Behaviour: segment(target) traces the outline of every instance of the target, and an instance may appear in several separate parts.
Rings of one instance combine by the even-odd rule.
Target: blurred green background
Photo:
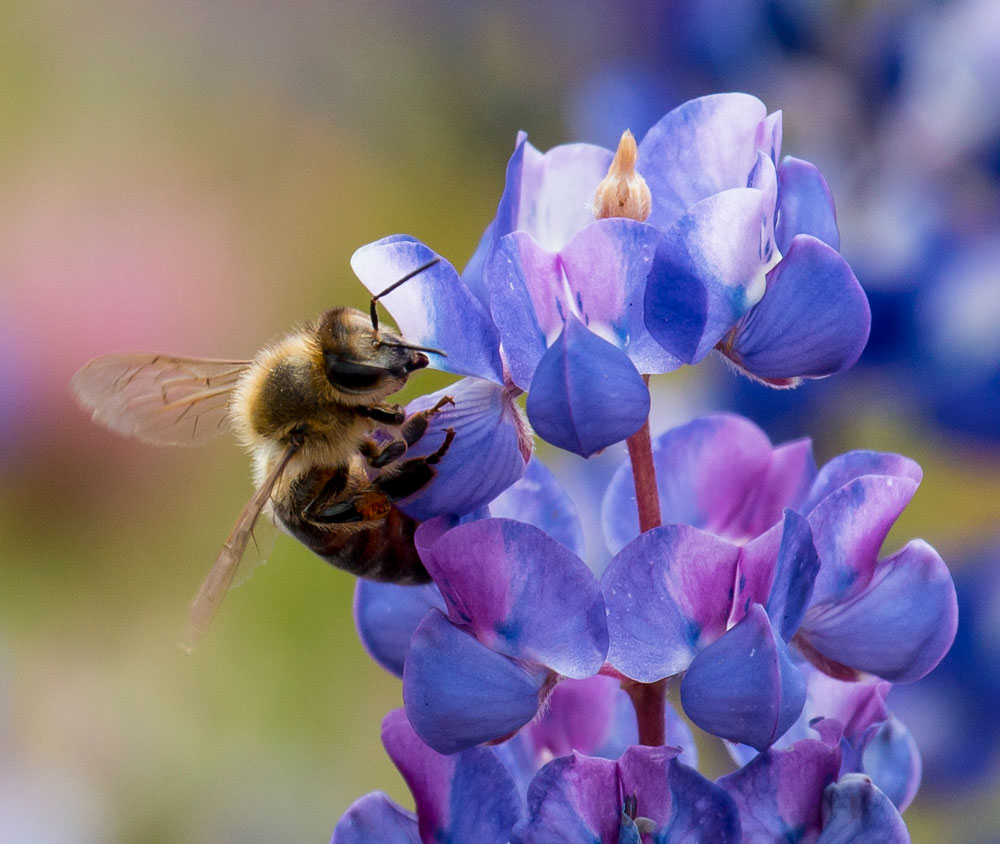
[[[328,2],[96,0],[86,3],[0,3],[0,577],[0,842],[17,842],[223,842],[326,841],[340,815],[355,798],[378,787],[409,806],[407,791],[380,747],[382,715],[401,703],[399,683],[369,661],[356,638],[351,615],[353,580],[280,536],[266,566],[229,595],[212,629],[192,655],[180,650],[187,606],[251,489],[249,462],[225,437],[202,449],[158,449],[117,437],[97,427],[74,405],[67,386],[72,373],[92,355],[144,349],[213,357],[249,357],[265,341],[337,303],[365,306],[366,295],[347,265],[354,248],[387,234],[411,233],[462,267],[495,209],[516,131],[524,128],[541,150],[570,139],[612,143],[613,137],[587,136],[579,84],[610,59],[628,63],[644,5],[592,3]],[[998,451],[942,436],[873,401],[859,409],[836,408],[840,424],[816,435],[819,458],[853,446],[900,450],[924,462],[925,484],[893,537],[921,535],[945,550],[995,529]],[[741,86],[785,112],[786,151],[824,163],[824,103],[792,80],[762,75]],[[947,802],[919,801],[906,815],[915,842],[952,840],[956,825],[985,835],[996,799],[990,790]],[[725,407],[694,372],[661,389],[660,427],[707,407]],[[432,373],[420,373],[406,395],[440,386]],[[616,113],[619,103],[595,99],[586,108]],[[842,210],[847,187],[830,178]],[[859,4],[841,4],[841,21]],[[663,93],[660,113],[676,104]]]

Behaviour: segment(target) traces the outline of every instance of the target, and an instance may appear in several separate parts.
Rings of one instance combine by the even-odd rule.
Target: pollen
[[[650,213],[651,207],[651,194],[645,180],[635,169],[637,154],[636,140],[630,130],[626,130],[623,134],[606,176],[598,186],[593,203],[596,218],[623,217],[645,222]]]

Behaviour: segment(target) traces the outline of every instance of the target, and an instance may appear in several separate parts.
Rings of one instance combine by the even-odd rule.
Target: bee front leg
[[[386,495],[391,502],[413,494],[428,484],[436,474],[435,466],[447,452],[455,437],[455,429],[447,428],[444,442],[436,451],[429,455],[409,459],[391,467],[390,471],[376,479],[373,485],[375,489]]]
[[[408,448],[421,439],[428,429],[430,419],[444,407],[455,403],[450,396],[444,396],[431,408],[417,412],[400,420],[401,428],[398,437],[380,446],[373,440],[368,440],[362,444],[360,451],[371,467],[383,468],[401,459]]]

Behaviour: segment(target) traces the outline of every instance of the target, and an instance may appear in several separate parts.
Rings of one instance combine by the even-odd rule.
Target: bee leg
[[[371,406],[360,406],[355,409],[356,413],[384,425],[397,426],[402,425],[406,419],[405,411],[400,405],[390,405],[378,404]]]
[[[415,413],[401,421],[402,425],[399,437],[380,446],[373,440],[366,440],[359,449],[371,467],[378,468],[386,467],[402,458],[408,448],[421,439],[426,432],[429,425],[430,418],[438,412],[441,408],[454,402],[450,396],[445,396],[431,408]]]
[[[427,456],[408,459],[392,467],[391,474],[383,475],[374,481],[374,487],[391,501],[401,499],[418,491],[428,484],[436,474],[435,466],[447,452],[455,436],[455,429],[447,428],[444,442],[438,450]]]

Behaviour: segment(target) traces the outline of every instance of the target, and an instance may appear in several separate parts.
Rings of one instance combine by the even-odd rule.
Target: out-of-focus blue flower
[[[698,420],[662,435],[654,452],[664,524],[622,545],[601,579],[608,611],[609,663],[626,676],[646,683],[685,672],[680,692],[686,713],[704,730],[764,750],[794,723],[805,703],[805,683],[789,645],[827,674],[854,680],[864,671],[898,683],[919,679],[938,663],[954,639],[957,617],[954,587],[945,564],[930,546],[916,539],[890,558],[878,560],[878,552],[891,526],[913,494],[920,479],[919,466],[901,456],[855,451],[831,460],[815,477],[807,442],[773,448],[761,431],[739,417],[720,415]],[[633,530],[616,517],[632,473],[626,465],[610,485],[604,514],[613,547],[625,540]]]

